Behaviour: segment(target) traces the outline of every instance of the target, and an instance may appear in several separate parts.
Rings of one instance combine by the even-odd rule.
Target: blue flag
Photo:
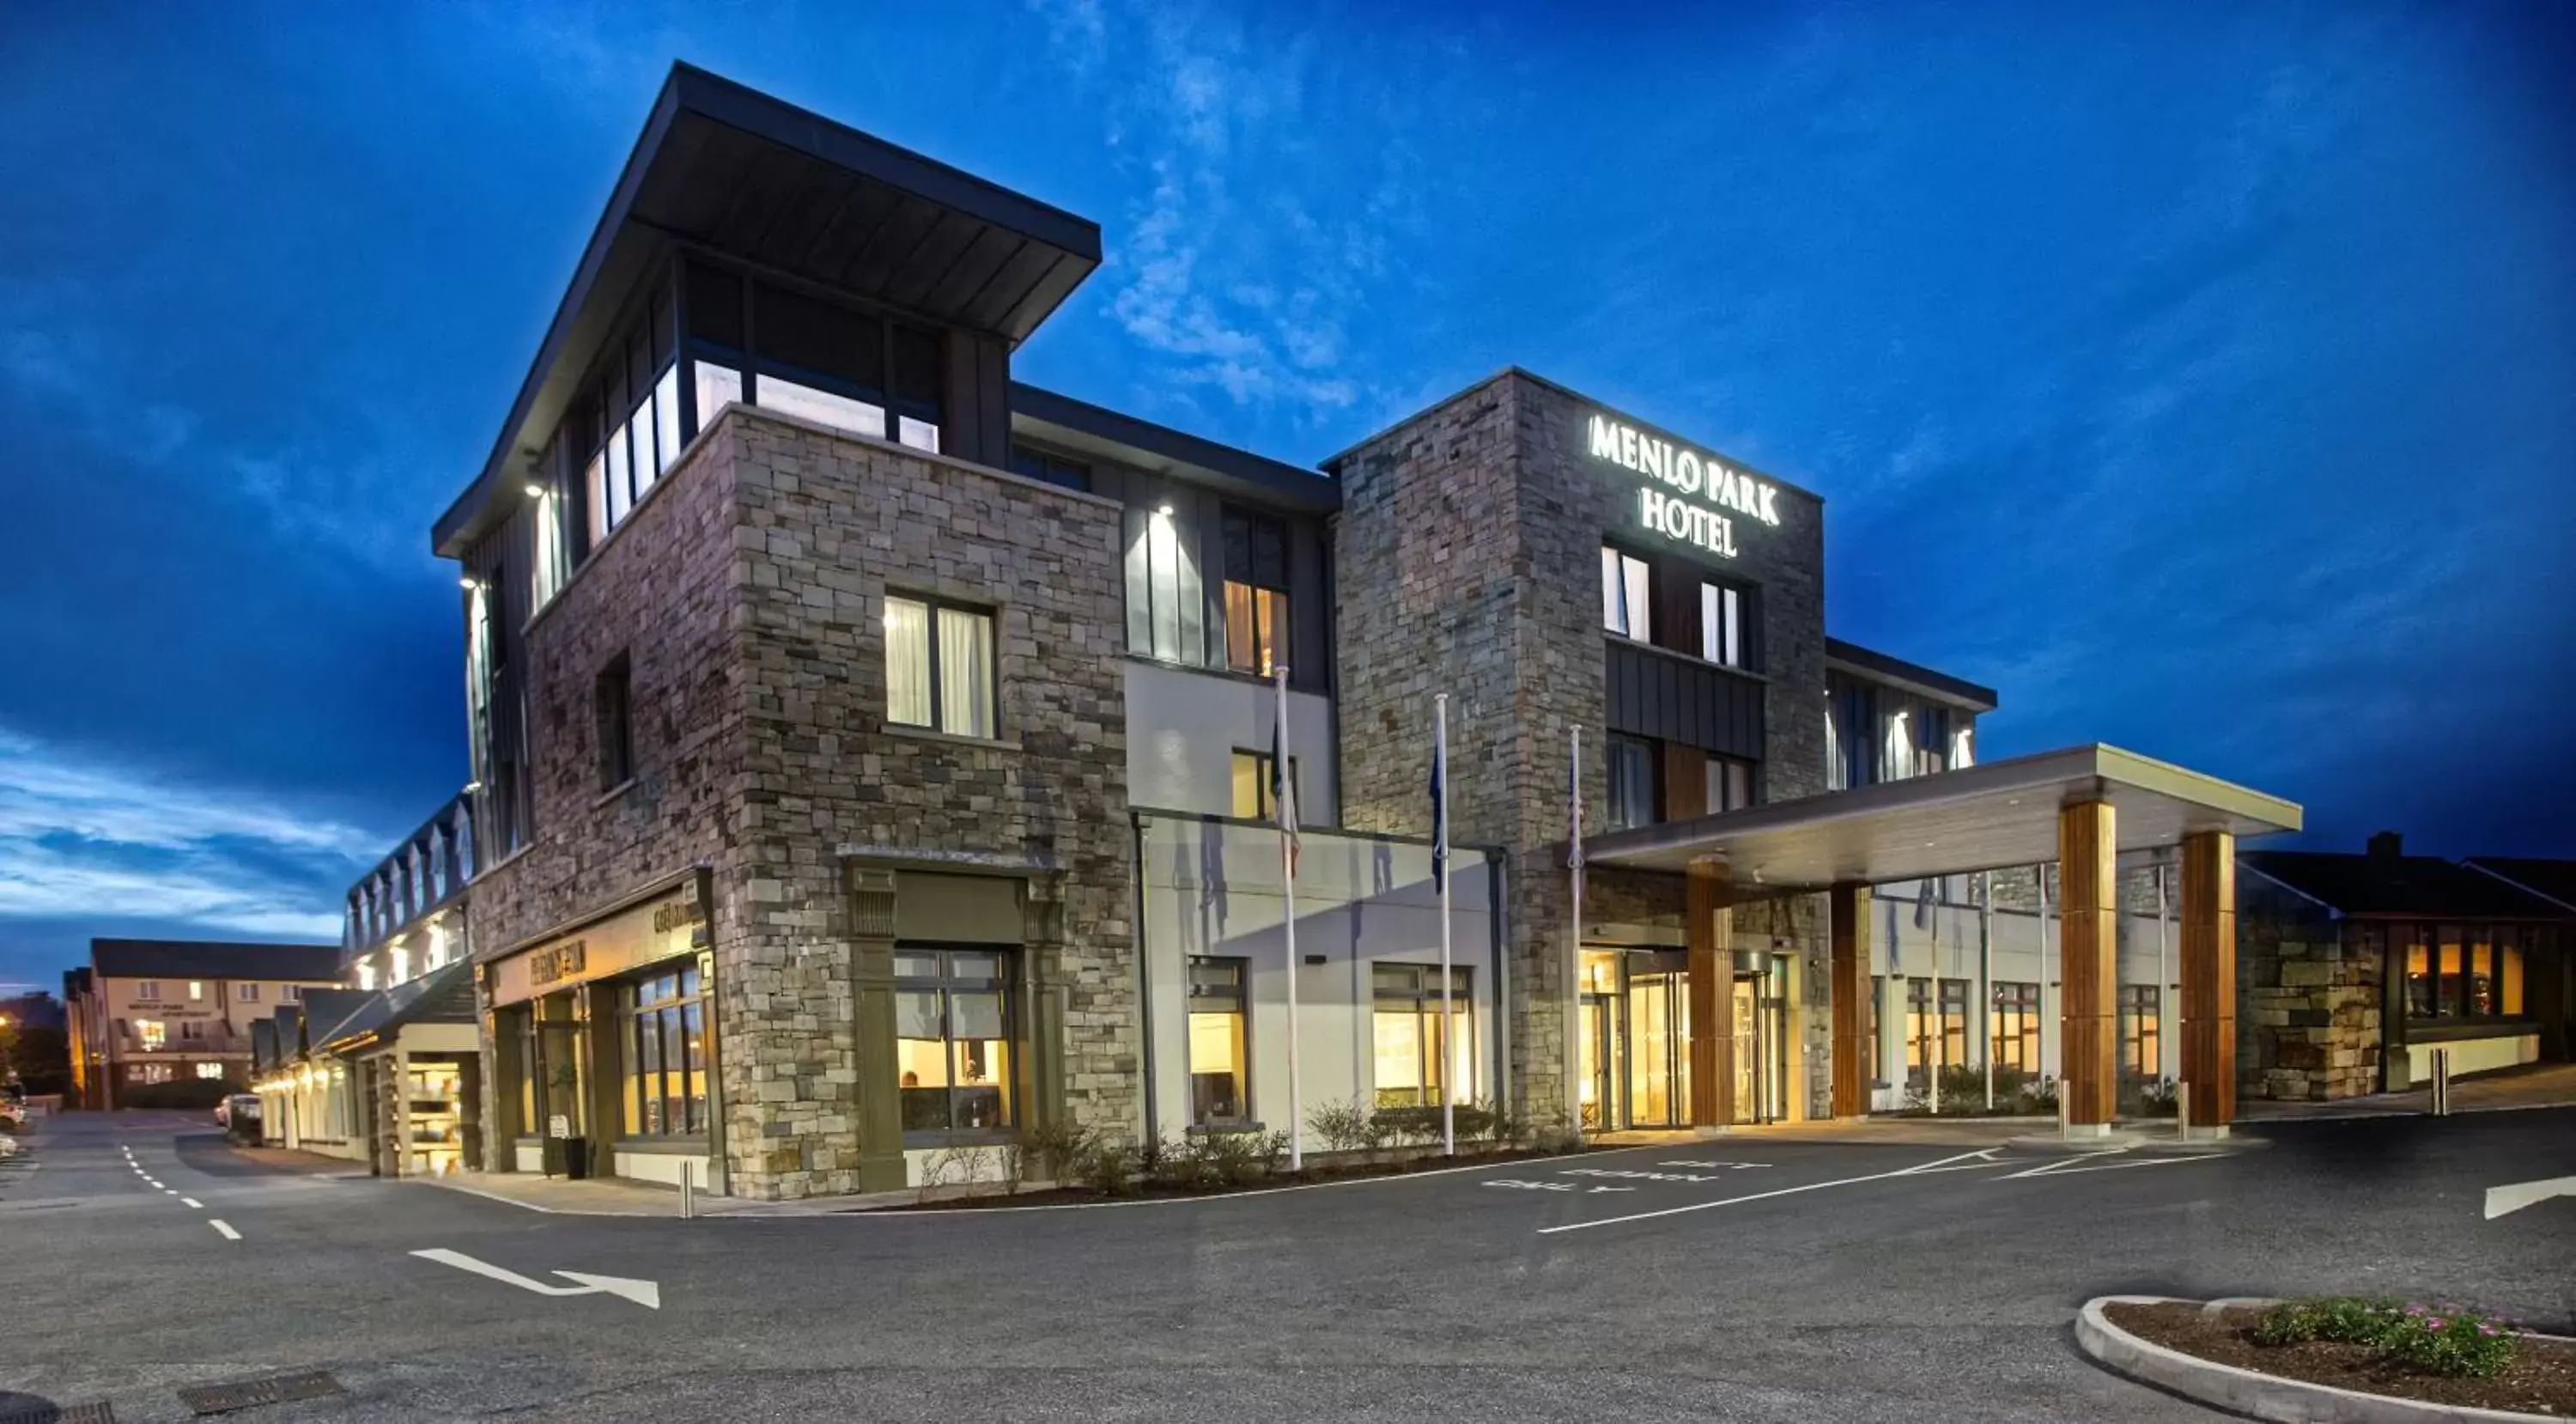
[[[1433,839],[1432,870],[1435,891],[1444,889],[1449,857],[1448,829],[1445,816],[1444,775],[1443,758],[1435,751],[1429,786],[1432,808]]]

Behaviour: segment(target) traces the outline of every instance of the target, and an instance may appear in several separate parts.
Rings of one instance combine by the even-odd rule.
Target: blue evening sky
[[[1098,220],[1108,259],[1017,359],[1024,378],[1305,464],[1511,362],[1528,366],[1827,495],[1832,631],[1999,687],[1986,757],[2102,739],[2303,801],[2314,845],[2347,846],[2385,825],[2428,852],[2576,854],[2576,100],[2576,7],[2546,4],[1431,5],[811,4],[120,5],[37,0],[0,10],[0,447],[12,545],[0,573],[0,983],[52,984],[93,933],[331,938],[345,886],[465,779],[458,594],[426,531],[482,460],[670,61],[682,57]]]

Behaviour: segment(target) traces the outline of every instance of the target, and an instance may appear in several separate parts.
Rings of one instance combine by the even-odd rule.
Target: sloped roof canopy
[[[2247,855],[2244,865],[2315,902],[2348,915],[2402,917],[2529,920],[2562,918],[2568,911],[2506,877],[2435,857],[2280,851]]]
[[[768,271],[861,298],[936,324],[987,332],[1015,344],[1033,332],[1101,262],[1099,228],[1088,220],[689,65],[675,64],[585,252],[482,474],[435,526],[436,551],[452,558],[508,503],[501,499],[554,430],[640,279],[679,242],[703,246]]]
[[[458,960],[404,983],[369,993],[313,1043],[315,1047],[346,1051],[389,1036],[411,1023],[473,1023],[473,1005],[468,961]]]
[[[1936,774],[1589,837],[1584,844],[1587,863],[1679,872],[1697,860],[1715,858],[1729,866],[1739,895],[1757,886],[1786,891],[1823,889],[1840,882],[1880,883],[2052,862],[2059,856],[2058,810],[2064,806],[2101,798],[2115,806],[2117,849],[2126,853],[2171,846],[2193,831],[2222,830],[2246,839],[2301,828],[2300,806],[2176,766],[2098,743]]]

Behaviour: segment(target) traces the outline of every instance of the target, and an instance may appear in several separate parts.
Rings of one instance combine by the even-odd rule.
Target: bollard
[[[684,1159],[682,1163],[682,1177],[680,1185],[681,1219],[692,1219],[694,1214],[694,1185],[695,1163]]]
[[[2190,1113],[2190,1093],[2188,1081],[2177,1085],[2175,1102],[2179,1140],[2188,1141],[2191,1136]]]
[[[2449,1050],[2436,1048],[2431,1053],[2431,1074],[2430,1101],[2432,1116],[2443,1117],[2450,1115]]]

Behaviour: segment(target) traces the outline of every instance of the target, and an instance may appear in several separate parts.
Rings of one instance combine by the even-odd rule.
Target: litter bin
[[[582,1180],[588,1176],[588,1163],[587,1139],[582,1137],[562,1138],[563,1175],[570,1180]]]

